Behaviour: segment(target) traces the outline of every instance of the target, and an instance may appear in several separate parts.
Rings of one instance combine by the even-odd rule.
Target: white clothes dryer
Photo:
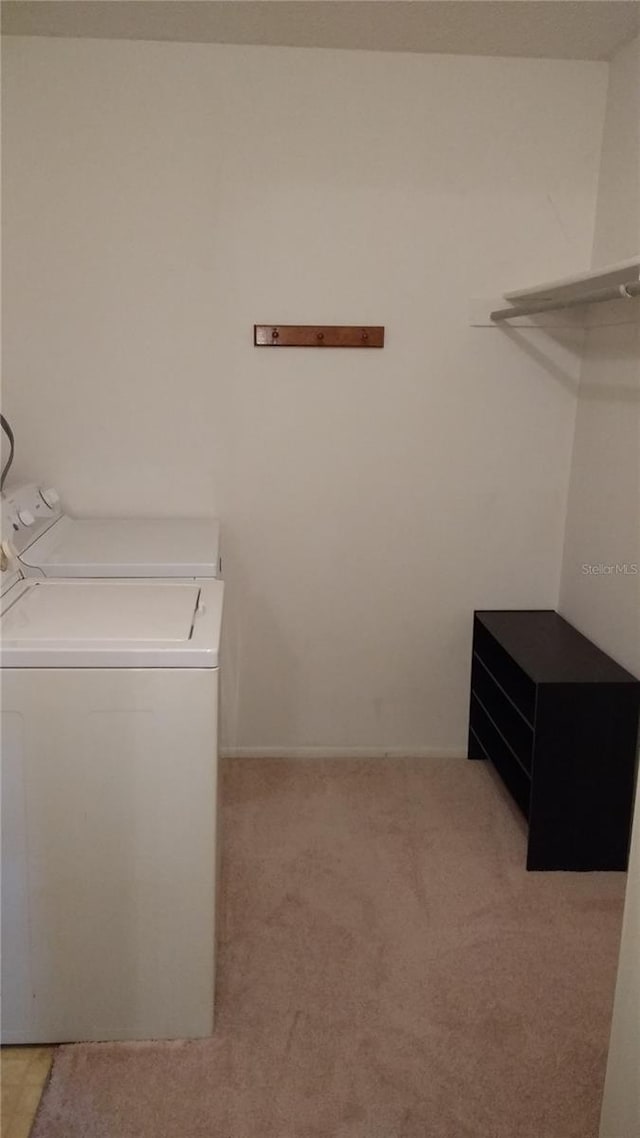
[[[58,577],[215,578],[221,575],[219,522],[212,518],[76,518],[64,513],[57,490],[26,484],[3,493],[2,510],[2,536],[10,539],[25,576]]]
[[[4,570],[0,626],[3,638],[2,743],[2,1043],[20,1044],[64,1041],[202,1037],[212,1033],[214,1008],[217,844],[217,720],[223,585],[221,581],[26,579],[13,567]]]

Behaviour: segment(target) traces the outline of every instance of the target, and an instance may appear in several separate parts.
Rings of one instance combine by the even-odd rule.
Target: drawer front
[[[503,736],[527,771],[531,772],[533,745],[533,729],[495,680],[478,656],[474,655],[472,670],[472,693]]]
[[[475,698],[471,698],[470,739],[480,750],[493,764],[518,805],[528,819],[531,783],[530,779]]]
[[[516,706],[531,726],[533,726],[535,712],[536,686],[529,676],[517,665],[505,650],[476,617],[474,625],[473,650],[493,679],[503,690],[506,695]]]

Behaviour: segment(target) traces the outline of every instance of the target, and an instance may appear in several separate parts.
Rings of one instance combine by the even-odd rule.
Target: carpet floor
[[[211,1040],[192,1042],[73,1045],[59,1048],[31,1138],[596,1138],[616,969],[625,879],[624,874],[525,873],[525,825],[487,763],[397,760],[373,761],[234,760],[225,766],[223,892],[216,1033]]]

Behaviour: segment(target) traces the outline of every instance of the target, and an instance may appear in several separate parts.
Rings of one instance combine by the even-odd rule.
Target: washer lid
[[[3,635],[8,639],[47,641],[142,641],[177,642],[189,640],[200,591],[196,585],[142,584],[134,589],[121,588],[117,582],[110,583],[81,581],[62,582],[32,581],[3,617]]]
[[[17,582],[4,596],[2,618],[3,664],[7,667],[218,667],[222,609],[223,583],[207,579],[191,582],[119,580],[28,580]]]
[[[26,566],[41,569],[45,576],[72,577],[168,577],[174,576],[213,577],[218,576],[219,554],[219,523],[214,519],[75,519],[63,517],[23,552],[20,558]]]

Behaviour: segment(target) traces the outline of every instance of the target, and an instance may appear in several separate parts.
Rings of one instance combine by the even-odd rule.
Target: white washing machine
[[[18,555],[25,576],[54,577],[168,577],[217,577],[221,575],[219,522],[212,518],[99,519],[73,518],[64,513],[56,489],[27,484],[4,492],[2,503],[2,532],[11,542]]]
[[[25,580],[14,567],[3,572],[2,613],[2,1042],[15,1044],[63,1041],[203,1037],[213,1032],[217,839],[217,714],[223,583],[216,580]]]

